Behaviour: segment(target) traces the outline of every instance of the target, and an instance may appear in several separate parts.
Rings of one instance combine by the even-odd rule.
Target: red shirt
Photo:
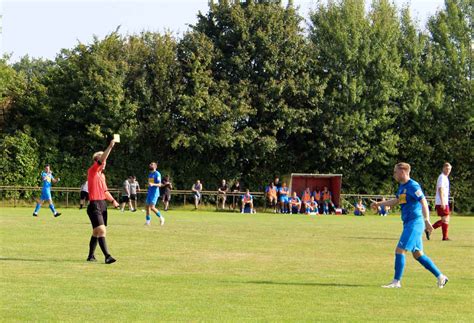
[[[104,183],[101,174],[103,168],[103,164],[99,166],[98,162],[94,162],[92,166],[88,170],[88,182],[89,200],[91,201],[106,200],[105,194]]]

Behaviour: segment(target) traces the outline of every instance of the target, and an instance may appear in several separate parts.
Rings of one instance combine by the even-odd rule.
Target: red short
[[[435,208],[437,212],[437,215],[442,217],[443,216],[449,216],[450,214],[450,210],[449,205],[446,205],[444,209],[440,206],[442,205],[436,205]]]

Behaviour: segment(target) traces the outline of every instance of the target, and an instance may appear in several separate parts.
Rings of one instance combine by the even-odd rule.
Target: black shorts
[[[126,203],[130,201],[128,200],[130,200],[128,196],[121,196],[120,199],[120,203]]]
[[[93,228],[95,228],[101,225],[103,225],[107,226],[107,205],[105,200],[96,200],[94,201],[90,201],[90,202],[87,208],[87,213],[90,219]]]
[[[80,199],[83,200],[87,200],[89,199],[89,195],[88,192],[84,191],[81,191],[80,194]]]
[[[137,200],[137,194],[131,194],[130,196],[130,200],[135,201]]]
[[[165,193],[163,196],[162,200],[165,202],[169,202],[171,198],[171,194],[169,193]]]

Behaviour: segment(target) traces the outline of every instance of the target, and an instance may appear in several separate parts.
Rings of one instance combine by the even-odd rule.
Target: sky
[[[114,31],[120,26],[120,34],[135,34],[145,30],[149,31],[160,32],[170,31],[179,36],[188,29],[188,25],[197,22],[197,12],[207,12],[208,0],[58,0],[0,0],[0,54],[8,53],[12,55],[10,62],[16,62],[20,57],[27,55],[31,57],[53,59],[62,48],[72,48],[80,42],[86,44],[91,42],[94,36],[101,38]],[[444,6],[444,0],[392,0],[399,7],[407,3],[410,7],[413,17],[417,19],[421,28],[425,26],[428,17],[433,15]],[[294,4],[300,8],[300,13],[306,20],[311,9],[315,7],[316,0],[294,0]]]

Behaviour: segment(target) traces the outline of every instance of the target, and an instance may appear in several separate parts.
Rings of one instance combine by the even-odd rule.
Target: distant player
[[[130,198],[133,207],[132,212],[136,212],[137,208],[137,192],[141,191],[140,190],[140,187],[135,175],[134,174],[131,178],[130,185]]]
[[[160,189],[162,193],[162,199],[164,206],[164,211],[168,211],[169,205],[171,198],[171,191],[173,188],[173,186],[169,175],[167,175],[163,178],[162,183],[162,185]]]
[[[80,204],[79,209],[81,209],[84,207],[85,203],[85,202],[89,200],[88,187],[88,181],[86,180],[82,185],[80,189]]]
[[[106,241],[107,211],[106,196],[107,189],[102,172],[106,164],[106,161],[116,141],[112,140],[105,151],[100,151],[93,154],[93,164],[88,170],[88,178],[89,204],[87,208],[87,212],[93,229],[89,247],[89,254],[86,261],[96,261],[94,254],[95,249],[98,243],[105,257],[105,264],[111,264],[116,261],[109,253]]]
[[[61,213],[57,212],[54,206],[51,195],[51,189],[52,183],[57,183],[61,179],[55,179],[51,171],[50,165],[46,163],[44,171],[41,173],[42,185],[42,189],[40,199],[37,203],[32,216],[37,217],[40,209],[45,200],[47,201],[50,209],[55,217],[61,216]]]
[[[150,172],[148,176],[148,189],[146,201],[146,221],[145,225],[151,225],[151,218],[150,214],[152,210],[155,213],[158,218],[159,216],[161,226],[163,226],[165,222],[164,218],[156,207],[156,204],[160,195],[160,190],[158,189],[162,186],[161,181],[161,174],[157,170],[157,163],[152,161],[149,165]]]
[[[121,207],[121,212],[124,212],[125,209],[125,205],[128,204],[130,212],[134,210],[133,209],[132,203],[130,198],[131,196],[131,190],[130,183],[132,180],[132,176],[129,176],[123,183],[122,185],[120,201],[121,203],[120,209]]]
[[[437,286],[442,289],[448,281],[447,277],[443,275],[430,258],[423,254],[422,234],[424,230],[432,231],[433,229],[429,219],[429,213],[428,204],[420,185],[410,177],[411,166],[406,163],[397,163],[394,169],[394,179],[400,184],[395,198],[387,201],[371,203],[374,210],[379,206],[394,206],[399,204],[401,209],[401,216],[403,223],[403,231],[395,251],[395,274],[392,282],[381,287],[388,288],[401,288],[401,280],[405,265],[405,252],[411,251],[415,259],[434,275],[437,279]]]
[[[449,177],[452,167],[450,163],[446,162],[443,166],[442,172],[439,176],[437,182],[436,187],[435,208],[437,212],[437,215],[441,217],[441,219],[434,223],[433,228],[436,229],[442,226],[443,241],[449,241],[448,232],[449,223],[450,215],[449,200],[450,186]],[[425,231],[428,241],[430,238],[430,231]]]

